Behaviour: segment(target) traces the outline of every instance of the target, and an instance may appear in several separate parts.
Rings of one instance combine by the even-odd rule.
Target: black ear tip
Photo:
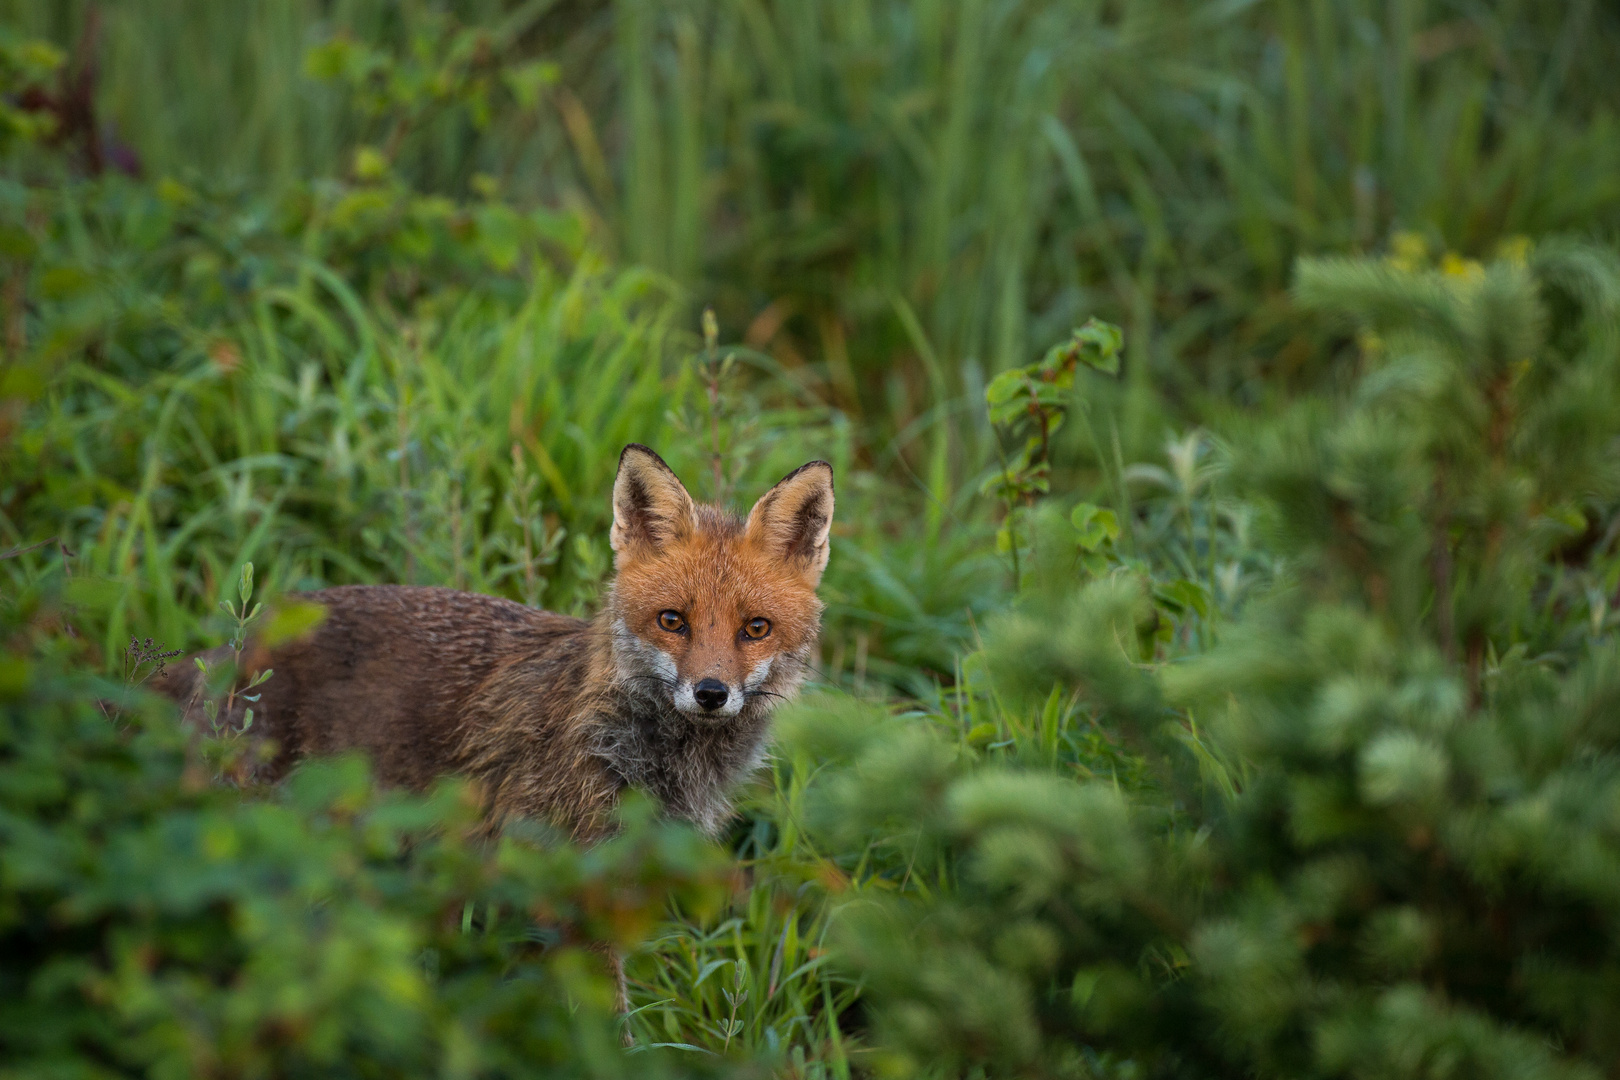
[[[791,472],[783,478],[783,483],[793,479],[813,469],[821,469],[826,471],[829,486],[833,484],[834,471],[832,465],[824,460],[817,459],[806,463]]]
[[[651,448],[639,443],[630,443],[623,448],[619,461],[620,468],[622,468],[628,459],[633,456],[647,456],[666,470],[672,471],[664,460]]]

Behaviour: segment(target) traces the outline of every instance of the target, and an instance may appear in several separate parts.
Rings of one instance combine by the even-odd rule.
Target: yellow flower
[[[1532,242],[1529,237],[1522,235],[1515,235],[1501,239],[1498,244],[1496,250],[1496,258],[1521,268],[1526,265]]]
[[[354,154],[353,171],[356,178],[362,181],[376,181],[385,177],[389,169],[388,159],[378,150],[369,146],[360,146]]]
[[[1440,269],[1443,275],[1449,278],[1458,279],[1459,283],[1472,283],[1484,278],[1484,268],[1478,261],[1464,258],[1452,252],[1448,252],[1441,258]]]
[[[1425,267],[1428,263],[1429,247],[1427,240],[1422,234],[1410,231],[1402,231],[1394,234],[1390,240],[1390,252],[1386,261],[1396,269],[1406,272],[1415,272]]]

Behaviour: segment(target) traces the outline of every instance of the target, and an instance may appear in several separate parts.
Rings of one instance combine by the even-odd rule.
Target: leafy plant
[[[362,177],[375,178],[393,164],[407,135],[433,119],[434,114],[453,110],[462,113],[476,130],[490,126],[493,95],[503,89],[517,108],[535,109],[544,89],[558,80],[558,65],[543,61],[513,61],[513,44],[536,22],[535,4],[490,26],[456,24],[445,11],[426,9],[413,21],[403,48],[393,50],[341,33],[312,48],[305,57],[305,69],[313,78],[342,83],[366,122],[387,131],[380,146],[362,146],[356,153],[354,170]]]
[[[55,134],[56,118],[44,110],[28,108],[21,99],[29,90],[35,90],[62,67],[65,58],[61,51],[44,41],[7,32],[0,32],[0,94],[5,95],[0,101],[0,155],[12,151],[14,142],[36,142]]]
[[[7,610],[0,701],[0,946],[8,957],[0,976],[0,1055],[18,1075],[89,1069],[110,1075],[233,1073],[404,1077],[445,1070],[471,1076],[692,1076],[707,1064],[652,1052],[627,1059],[620,1048],[610,979],[591,941],[631,948],[655,926],[670,895],[698,914],[713,907],[726,888],[727,861],[690,831],[654,820],[646,806],[629,806],[620,837],[585,853],[556,839],[510,832],[496,843],[482,837],[474,795],[452,783],[423,798],[374,790],[363,761],[351,758],[313,764],[263,801],[195,779],[188,768],[187,737],[156,702],[133,698],[123,726],[112,726],[92,702],[107,689],[93,678],[65,670],[39,629],[53,618],[48,595]]]
[[[1113,376],[1119,373],[1123,334],[1117,327],[1093,318],[1072,332],[1070,339],[1052,348],[1036,363],[1003,371],[984,390],[991,423],[1008,433],[1018,445],[1009,458],[1004,447],[1000,473],[993,473],[982,485],[981,492],[1002,500],[1006,514],[997,537],[998,549],[1012,554],[1016,587],[1019,576],[1020,525],[1027,509],[1050,488],[1051,439],[1063,422],[1075,388],[1076,371],[1082,366]],[[1116,537],[1119,529],[1110,512],[1093,509],[1076,522],[1088,549],[1095,549],[1112,532]],[[1087,531],[1094,523],[1099,532],[1095,537]]]
[[[1162,667],[1140,665],[1127,644],[1150,602],[1141,585],[1117,576],[1081,585],[1051,561],[1022,608],[994,627],[986,656],[1000,694],[1031,709],[1056,681],[1141,749],[1163,796],[1132,800],[1117,785],[1051,771],[1052,758],[1024,751],[1006,767],[981,766],[926,727],[805,717],[793,731],[802,749],[839,763],[817,777],[812,814],[822,841],[846,848],[886,836],[938,885],[851,908],[838,923],[843,957],[863,980],[894,1068],[1216,1076],[1596,1076],[1614,1053],[1606,985],[1618,961],[1608,939],[1614,839],[1592,816],[1616,796],[1611,714],[1619,663],[1607,617],[1586,619],[1588,575],[1620,580],[1612,523],[1620,497],[1615,461],[1620,263],[1597,249],[1551,245],[1460,273],[1367,260],[1302,263],[1296,287],[1303,302],[1342,313],[1370,332],[1361,378],[1344,399],[1304,401],[1243,441],[1234,474],[1263,506],[1269,535],[1291,570],[1200,656]],[[1575,491],[1604,538],[1587,547],[1567,501]]]

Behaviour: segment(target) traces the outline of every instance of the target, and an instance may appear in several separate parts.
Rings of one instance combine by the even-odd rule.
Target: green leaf
[[[0,655],[0,699],[9,699],[21,697],[28,687],[30,680],[30,666],[27,660],[22,657],[13,655]]]
[[[125,583],[110,578],[90,576],[76,576],[66,583],[64,591],[65,597],[69,603],[95,611],[106,611],[112,609],[124,595]]]
[[[0,224],[0,255],[21,260],[32,258],[36,254],[38,246],[31,234],[23,228],[9,224]]]
[[[1195,613],[1202,618],[1208,618],[1212,610],[1211,596],[1208,589],[1198,582],[1185,579],[1179,579],[1159,586],[1155,590],[1155,596],[1167,607],[1178,614]]]
[[[362,181],[372,182],[380,180],[387,176],[390,167],[387,157],[379,150],[370,146],[361,146],[355,150],[353,161],[353,172],[356,178]]]
[[[64,62],[66,58],[62,51],[47,41],[36,39],[30,39],[22,44],[15,54],[16,61],[28,77],[37,80],[56,71]]]
[[[995,424],[1005,426],[1015,422],[1027,414],[1028,400],[1026,396],[990,408],[989,413],[990,420]]]
[[[995,723],[984,722],[974,725],[967,733],[966,739],[969,744],[975,746],[982,746],[993,740],[999,732]]]
[[[1444,749],[1438,743],[1407,731],[1391,731],[1380,735],[1364,747],[1359,756],[1359,786],[1363,799],[1374,805],[1388,805],[1404,802],[1414,802],[1436,797],[1443,789],[1449,774],[1449,761]]]
[[[279,605],[274,611],[261,632],[262,641],[271,648],[307,637],[323,623],[327,615],[326,607],[314,601],[299,600]]]
[[[554,62],[537,60],[517,65],[503,71],[501,76],[512,96],[523,108],[532,109],[538,106],[544,88],[555,85],[560,77],[560,67]]]
[[[1031,397],[1045,412],[1063,408],[1067,404],[1069,396],[1067,392],[1074,384],[1072,373],[1066,376],[1050,380],[1042,380],[1031,384]]]
[[[1123,331],[1117,326],[1093,317],[1074,332],[1074,340],[1082,346],[1079,352],[1079,359],[1095,370],[1110,375],[1118,375],[1120,368],[1120,355],[1123,345]]]
[[[48,299],[55,300],[69,299],[89,289],[93,282],[92,276],[79,266],[68,264],[63,264],[46,269],[39,277],[39,288],[42,295]]]
[[[43,394],[47,384],[41,369],[42,365],[35,363],[13,363],[0,368],[0,399],[20,399],[24,401],[34,401]]]
[[[336,37],[329,41],[313,47],[306,52],[304,63],[305,73],[311,78],[321,81],[334,81],[342,77],[348,69],[355,50],[353,43],[344,37]]]
[[[1588,529],[1588,521],[1580,508],[1572,504],[1566,503],[1548,508],[1545,518],[1553,523],[1569,536],[1579,536]]]
[[[521,252],[521,243],[523,232],[523,219],[514,211],[500,203],[490,203],[480,208],[476,216],[478,246],[485,259],[494,269],[502,271],[510,270],[516,263]]]
[[[987,386],[985,392],[986,403],[993,407],[1008,403],[1022,391],[1027,389],[1030,372],[1028,368],[1015,368],[999,373]]]
[[[1071,512],[1070,519],[1078,534],[1077,542],[1082,549],[1094,552],[1104,545],[1117,539],[1121,531],[1116,514],[1111,510],[1102,508],[1090,503],[1081,503]]]

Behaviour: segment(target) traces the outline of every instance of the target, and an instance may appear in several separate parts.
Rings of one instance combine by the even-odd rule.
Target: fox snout
[[[720,719],[735,716],[740,712],[745,701],[741,688],[714,677],[706,677],[698,680],[686,679],[677,679],[673,691],[673,703],[676,709],[690,716]]]
[[[730,699],[730,687],[716,678],[705,678],[697,683],[691,691],[695,704],[705,711],[712,712],[721,709]]]
[[[688,715],[724,718],[736,716],[742,709],[750,697],[769,696],[761,688],[769,676],[773,663],[773,658],[768,657],[755,665],[742,681],[729,680],[712,674],[693,679],[677,679],[673,696],[675,708]]]
[[[696,681],[683,680],[678,683],[674,695],[674,703],[677,709],[686,714],[722,718],[734,716],[741,711],[746,696],[739,688],[717,678],[707,677]]]

